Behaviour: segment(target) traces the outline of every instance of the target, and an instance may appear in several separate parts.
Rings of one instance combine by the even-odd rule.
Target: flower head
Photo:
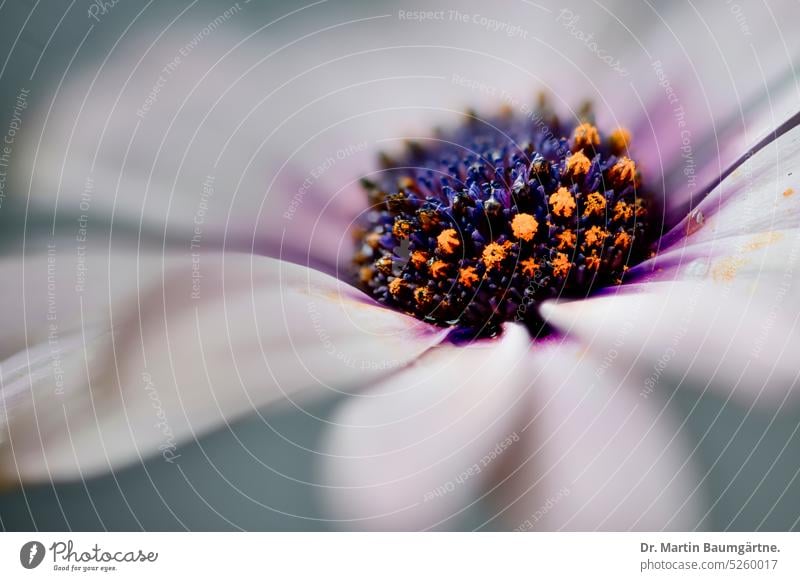
[[[517,319],[524,300],[531,306],[554,296],[585,296],[601,286],[619,283],[626,268],[646,257],[652,223],[647,209],[652,197],[636,188],[634,161],[616,155],[622,134],[628,144],[631,135],[618,129],[603,141],[597,128],[586,120],[570,130],[555,117],[543,131],[528,118],[505,114],[486,119],[471,117],[460,126],[445,132],[429,144],[417,142],[387,163],[379,179],[363,183],[373,205],[362,230],[357,257],[357,284],[381,302],[435,324],[470,329],[479,335],[494,335],[502,322]],[[412,254],[432,257],[429,262],[403,260],[392,269],[386,267],[403,241],[408,240]],[[532,307],[524,319],[534,332],[540,332],[541,323]],[[531,273],[536,271],[536,284],[531,284]],[[613,239],[603,234],[608,231],[616,232]],[[396,292],[401,286],[410,292]],[[616,210],[607,214],[607,206]]]
[[[263,445],[262,431],[246,443],[228,425],[239,418],[271,413],[270,406],[299,409],[315,396],[336,396],[314,464],[326,514],[338,526],[387,529],[459,528],[477,502],[489,509],[491,525],[516,529],[633,530],[691,529],[705,524],[702,474],[660,394],[697,386],[719,391],[720,401],[785,409],[797,403],[797,311],[800,133],[795,62],[797,3],[786,2],[746,14],[752,37],[708,5],[584,3],[579,14],[556,3],[474,3],[466,12],[512,22],[536,22],[535,39],[481,30],[474,23],[412,21],[314,2],[259,27],[255,3],[241,7],[246,36],[231,19],[176,61],[198,29],[181,18],[153,39],[130,30],[114,47],[92,44],[108,35],[81,35],[81,66],[69,67],[47,87],[45,70],[59,71],[60,51],[46,50],[32,71],[10,61],[5,74],[37,89],[20,91],[7,137],[15,139],[2,216],[23,200],[35,227],[0,265],[4,287],[0,356],[0,483],[81,480],[152,460],[109,477],[113,486],[157,469],[164,484],[207,475],[256,490],[268,454],[258,455],[256,470],[236,462],[210,466],[204,435],[234,432],[232,447]],[[481,103],[502,114],[458,122],[457,103]],[[547,87],[560,101],[531,111],[523,96]],[[236,491],[201,502],[223,518]],[[376,168],[377,149],[410,138],[406,153],[384,155]],[[599,108],[568,108],[588,90]],[[263,526],[256,509],[252,521],[229,520],[233,526]],[[154,79],[167,81],[142,102]]]

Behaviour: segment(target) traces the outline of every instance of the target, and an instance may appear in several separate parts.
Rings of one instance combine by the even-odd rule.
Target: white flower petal
[[[650,184],[657,187],[663,175],[667,208],[670,213],[698,202],[700,192],[763,138],[796,112],[800,94],[794,60],[800,44],[786,24],[800,18],[800,6],[790,3],[764,9],[755,9],[728,3],[673,3],[651,7],[649,29],[634,29],[640,48],[631,68],[629,106],[645,103],[637,133],[645,141],[636,149],[646,175],[654,178]],[[614,90],[610,84],[605,93]]]
[[[613,344],[607,344],[605,356],[596,359],[575,342],[555,340],[534,344],[531,355],[536,388],[529,393],[530,421],[522,433],[522,449],[515,472],[501,487],[503,502],[498,505],[498,516],[516,530],[687,530],[695,527],[703,514],[697,476],[682,431],[662,399],[642,396],[637,374],[616,358]]]
[[[193,254],[165,256],[163,269],[130,303],[116,305],[107,322],[114,338],[90,366],[69,367],[85,381],[59,398],[39,380],[27,393],[29,401],[20,403],[19,383],[14,383],[15,408],[1,465],[4,478],[29,480],[72,479],[118,468],[161,451],[166,461],[174,461],[180,444],[268,403],[282,402],[300,406],[303,397],[356,389],[410,362],[441,338],[442,332],[403,314],[381,308],[354,289],[314,270],[267,258],[233,254]],[[19,412],[27,405],[29,414]]]
[[[158,254],[137,253],[135,249],[124,245],[104,246],[99,238],[91,243],[61,239],[49,241],[46,248],[19,256],[7,256],[0,260],[0,272],[6,292],[0,308],[3,324],[0,328],[0,361],[39,343],[50,342],[52,350],[61,349],[61,340],[81,330],[105,325],[115,305],[123,305],[135,301],[137,289],[146,288],[161,271],[162,258]]]
[[[365,393],[353,396],[335,416],[335,425],[326,441],[326,457],[324,463],[324,496],[328,507],[343,526],[359,529],[394,529],[452,528],[463,511],[471,506],[498,469],[503,455],[509,455],[520,438],[516,432],[517,406],[528,384],[526,359],[530,339],[523,327],[507,326],[501,339],[476,342],[468,346],[441,345],[424,356],[417,364]]]
[[[661,376],[702,389],[709,387],[719,390],[725,397],[735,397],[747,405],[755,403],[773,406],[796,403],[798,371],[795,354],[800,350],[797,309],[793,309],[785,316],[776,316],[773,305],[757,298],[749,297],[708,280],[687,281],[646,283],[634,289],[620,289],[620,293],[571,302],[546,302],[541,309],[542,315],[560,330],[580,338],[594,352],[601,353],[617,340],[620,330],[625,330],[623,341],[617,348],[621,358],[628,363],[637,363],[647,378],[647,389],[657,389]]]
[[[800,308],[800,293],[796,286],[794,273],[800,265],[800,228],[795,228],[724,237],[694,244],[676,245],[628,272],[641,277],[637,283],[625,286],[632,287],[652,282],[687,281],[706,281],[717,286],[721,292],[729,293],[733,291],[745,298],[756,299],[770,307],[781,307],[787,316]]]
[[[79,400],[86,389],[87,370],[97,365],[96,358],[103,345],[111,341],[108,333],[94,333],[90,331],[85,334],[79,332],[71,335],[60,335],[57,340],[40,343],[5,360],[0,365],[0,444],[7,443],[9,435],[8,428],[9,422],[30,420],[33,398],[43,401],[52,400],[67,402],[73,399]]]
[[[671,244],[696,244],[727,237],[789,229],[800,227],[800,125],[797,125],[764,147],[728,176],[672,231],[666,235],[666,243]]]

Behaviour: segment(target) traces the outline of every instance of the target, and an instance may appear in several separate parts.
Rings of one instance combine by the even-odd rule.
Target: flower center
[[[620,284],[629,266],[647,257],[652,199],[639,188],[641,180],[636,163],[627,156],[631,135],[620,127],[604,137],[594,125],[589,112],[579,123],[563,124],[543,102],[535,112],[524,116],[506,112],[485,120],[470,114],[464,124],[422,143],[409,143],[405,152],[397,158],[383,157],[384,170],[377,181],[363,181],[371,206],[358,233],[354,262],[359,286],[379,301],[437,325],[461,327],[475,337],[496,334],[502,321],[521,321],[538,334],[545,328],[535,305],[556,296],[583,297],[604,286]]]

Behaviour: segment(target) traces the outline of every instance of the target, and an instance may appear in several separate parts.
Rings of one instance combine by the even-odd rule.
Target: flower
[[[532,206],[524,235],[488,241],[462,264],[451,263],[473,244],[435,213],[392,225],[393,255],[370,256],[382,243],[358,180],[382,177],[371,169],[375,146],[403,136],[431,140],[433,126],[468,127],[487,118],[451,109],[477,79],[449,78],[443,90],[440,71],[471,65],[484,40],[442,51],[408,44],[409,28],[383,27],[385,48],[338,53],[336,32],[311,41],[299,54],[282,54],[278,61],[217,34],[171,71],[156,96],[146,101],[154,74],[179,53],[187,35],[175,32],[149,48],[112,54],[115,65],[75,78],[58,94],[54,116],[31,120],[27,144],[31,186],[18,180],[37,208],[76,216],[77,230],[3,263],[3,279],[13,286],[1,339],[4,405],[7,434],[1,468],[8,479],[75,479],[116,469],[160,452],[170,462],[179,454],[180,444],[265,404],[302,405],[305,398],[332,392],[343,398],[321,461],[330,511],[357,528],[445,528],[480,497],[495,503],[494,517],[509,528],[694,528],[703,515],[699,478],[658,394],[660,383],[691,374],[701,384],[751,403],[781,405],[795,394],[796,305],[786,299],[785,276],[797,260],[798,197],[793,169],[799,149],[795,87],[777,83],[765,107],[763,81],[751,71],[731,83],[741,91],[747,115],[725,90],[707,94],[662,47],[632,76],[652,91],[645,107],[638,86],[621,87],[618,68],[600,69],[596,43],[570,45],[596,75],[583,84],[591,94],[575,95],[575,76],[543,48],[532,68],[554,85],[572,77],[569,91],[551,85],[552,93],[572,98],[599,96],[592,132],[579,113],[558,116],[570,120],[567,134],[583,127],[564,153],[562,172],[533,157],[526,160],[527,181],[550,178],[545,206]],[[508,275],[515,256],[522,272],[564,280],[579,276],[574,254],[585,240],[563,227],[567,220],[590,220],[598,229],[607,216],[620,227],[604,242],[619,251],[640,252],[636,233],[627,226],[642,218],[636,197],[621,192],[641,186],[659,197],[664,230],[653,256],[636,264],[603,265],[601,251],[586,253],[586,271],[619,278],[588,298],[537,295],[526,326],[513,323],[519,305],[489,296],[475,322],[492,321],[496,337],[455,342],[448,319],[423,320],[439,302],[427,286],[401,276],[412,251],[445,262],[434,275],[479,293],[483,277]],[[534,111],[514,94],[527,93],[533,80],[525,68],[508,84],[508,71],[488,66],[481,94],[493,103],[504,99],[516,124]],[[585,213],[575,185],[586,180],[613,182],[603,211]],[[575,34],[585,22],[612,22],[550,10],[544,34]],[[561,225],[557,253],[519,254],[522,242],[549,245],[546,205]],[[354,230],[370,270],[351,277],[350,225],[367,223],[368,232]],[[387,51],[407,50],[419,57],[396,63],[389,76],[360,77],[362,71],[383,70]],[[387,292],[369,297],[350,284],[385,277]],[[332,55],[322,70],[336,82],[322,84],[307,56]],[[119,235],[120,215],[144,225],[132,239]],[[610,143],[620,154],[598,152],[603,134],[625,127]],[[751,48],[725,43],[745,70]],[[532,342],[532,323],[545,322],[551,334]],[[383,166],[395,170],[406,158],[389,150]],[[436,231],[425,248],[412,240],[425,227]],[[497,194],[500,211],[512,210],[509,191]],[[610,168],[598,169],[596,156],[617,155]],[[540,126],[559,134],[555,113]],[[697,59],[708,47],[689,35]],[[449,21],[454,38],[463,36],[463,24]],[[405,199],[379,196],[380,204],[405,204]],[[428,158],[412,140],[408,155]],[[622,52],[621,37],[602,50]],[[704,72],[726,70],[712,58]],[[369,20],[370,34],[382,25],[378,16]],[[403,299],[402,311],[380,305]],[[388,43],[399,34],[402,49]]]

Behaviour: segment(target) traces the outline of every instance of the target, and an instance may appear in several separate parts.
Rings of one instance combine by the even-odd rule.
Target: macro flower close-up
[[[797,2],[633,3],[465,2],[438,5],[326,0],[298,5],[248,2],[157,6],[124,2],[9,15],[3,89],[0,275],[5,285],[0,349],[0,527],[10,530],[417,530],[598,531],[796,530],[800,522],[798,374],[800,295],[794,273],[800,261],[800,78],[794,65],[800,44],[791,24],[800,21]]]

